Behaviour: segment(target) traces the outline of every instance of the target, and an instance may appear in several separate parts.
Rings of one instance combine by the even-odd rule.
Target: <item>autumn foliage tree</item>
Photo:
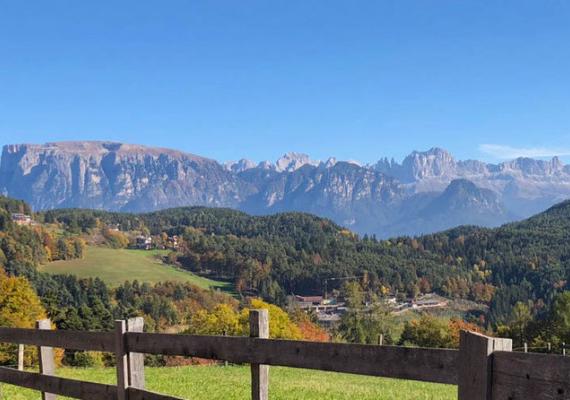
[[[22,277],[11,277],[5,274],[4,270],[0,268],[0,326],[5,327],[28,328],[33,328],[37,320],[44,318],[46,314],[37,295],[26,279]],[[0,364],[14,364],[16,361],[16,356],[17,352],[14,345],[0,345]],[[29,354],[26,358],[30,358]]]
[[[451,348],[453,343],[448,323],[431,315],[425,314],[419,319],[415,319],[405,323],[403,331],[400,340],[400,344],[406,346],[428,347],[435,348]]]
[[[296,324],[284,310],[277,306],[265,302],[259,299],[250,299],[246,307],[239,311],[230,304],[219,304],[211,311],[204,309],[197,312],[190,318],[189,328],[186,332],[191,334],[210,335],[248,336],[249,332],[249,313],[250,309],[267,309],[269,312],[269,330],[271,338],[290,339],[300,340],[306,338],[300,326]],[[313,327],[308,324],[304,324],[306,329],[311,329],[312,333],[304,332],[308,335],[320,336],[316,327]]]

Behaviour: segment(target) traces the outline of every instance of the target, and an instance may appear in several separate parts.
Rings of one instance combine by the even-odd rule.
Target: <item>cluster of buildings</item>
[[[180,239],[178,235],[167,236],[165,239],[161,236],[154,236],[143,234],[141,234],[131,239],[132,243],[131,247],[135,249],[145,250],[158,249],[163,250],[167,249],[174,250],[179,250],[180,243]],[[107,226],[107,230],[114,232],[120,232],[121,230],[119,224],[111,224]]]
[[[412,310],[423,310],[433,308],[442,308],[448,306],[448,301],[444,298],[435,294],[431,293],[420,296],[416,299],[407,299],[404,301],[399,302],[394,298],[390,298],[389,301],[393,314],[400,314]]]
[[[148,235],[140,235],[135,238],[135,248],[144,250],[159,249],[163,250],[168,249],[178,251],[180,242],[179,237],[175,235],[167,237],[163,243],[161,239],[158,243],[155,241],[152,236]]]
[[[345,303],[336,298],[325,298],[322,296],[302,296],[296,295],[294,298],[295,305],[301,309],[308,312],[314,312],[317,317],[318,323],[325,327],[332,327],[339,322],[342,316],[348,309]],[[446,307],[449,304],[445,298],[432,294],[426,294],[415,299],[407,299],[399,302],[395,296],[389,297],[385,300],[388,306],[394,314],[399,314],[411,310],[417,310]],[[367,304],[366,307],[372,307],[374,304]]]
[[[344,302],[339,302],[337,298],[325,298],[322,296],[303,296],[295,295],[294,298],[295,305],[307,312],[314,312],[320,325],[328,328],[332,327],[340,321],[341,317],[347,310]]]

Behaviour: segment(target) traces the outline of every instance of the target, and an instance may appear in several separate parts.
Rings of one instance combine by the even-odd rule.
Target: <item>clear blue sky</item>
[[[307,0],[211,1],[0,1],[0,144],[65,140],[112,140],[176,148],[221,160],[249,157],[255,160],[274,159],[286,151],[306,152],[318,160],[333,156],[370,162],[387,155],[400,159],[412,150],[439,146],[447,148],[459,158],[488,158],[521,154],[547,156],[558,154],[570,160],[570,1],[472,0],[317,1]]]

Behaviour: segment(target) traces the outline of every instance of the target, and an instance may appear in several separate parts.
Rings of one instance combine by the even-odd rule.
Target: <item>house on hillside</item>
[[[305,296],[295,295],[292,299],[295,305],[301,309],[307,312],[315,313],[319,325],[329,328],[333,328],[340,322],[342,314],[344,314],[347,310],[344,303],[338,302],[336,298],[325,298],[322,296]]]
[[[299,308],[307,310],[316,308],[323,303],[323,296],[305,296],[295,295],[295,301],[299,307]]]
[[[12,221],[16,224],[22,226],[26,225],[27,226],[32,224],[33,223],[32,216],[21,213],[14,213],[10,216],[12,217]]]
[[[120,225],[118,224],[112,224],[108,225],[108,230],[112,232],[119,232],[120,230]]]
[[[149,250],[152,249],[152,243],[153,245],[152,237],[150,236],[141,235],[135,238],[135,245],[137,249],[145,250]]]
[[[180,241],[179,243],[179,238],[177,235],[173,235],[168,237],[166,243],[167,248],[176,251],[179,249]]]

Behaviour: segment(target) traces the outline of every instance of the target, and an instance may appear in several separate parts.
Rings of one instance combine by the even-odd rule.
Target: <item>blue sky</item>
[[[112,140],[175,148],[221,160],[249,157],[255,160],[274,159],[287,151],[306,152],[317,160],[333,156],[370,162],[384,156],[400,159],[412,150],[439,146],[449,149],[459,158],[496,159],[521,155],[547,157],[558,154],[570,162],[570,1],[445,0],[343,1],[329,0],[245,1],[35,1],[21,2],[0,0],[0,144],[65,140]]]

